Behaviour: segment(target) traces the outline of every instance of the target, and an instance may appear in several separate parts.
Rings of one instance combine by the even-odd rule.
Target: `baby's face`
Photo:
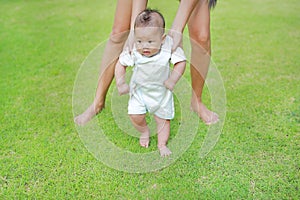
[[[161,28],[157,27],[141,27],[135,29],[135,43],[137,51],[144,56],[149,57],[150,57],[156,54],[160,51],[161,46],[164,40],[165,36],[163,33]]]

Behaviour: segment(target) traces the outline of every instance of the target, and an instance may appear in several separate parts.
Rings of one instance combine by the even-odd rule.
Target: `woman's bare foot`
[[[144,133],[142,133],[140,137],[140,146],[145,147],[143,148],[148,148],[149,146],[149,138],[150,136],[148,132]]]
[[[95,104],[91,104],[83,113],[79,115],[74,118],[74,122],[78,125],[82,126],[86,124],[88,122],[104,108],[102,106],[102,109],[96,109],[94,105]]]
[[[159,147],[160,155],[161,157],[165,157],[170,155],[171,154],[173,153],[167,148],[169,147],[165,146],[161,146],[163,147]]]
[[[208,109],[207,108],[202,102],[198,102],[197,104],[192,102],[191,105],[191,109],[192,111],[197,113],[197,114],[202,120],[206,125],[211,125],[217,123],[219,120],[219,115],[213,112]]]

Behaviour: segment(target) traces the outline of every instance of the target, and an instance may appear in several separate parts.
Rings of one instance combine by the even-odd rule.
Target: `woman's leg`
[[[122,0],[118,0],[115,15],[112,31],[106,45],[102,59],[100,69],[100,73],[95,97],[93,103],[81,114],[74,119],[75,123],[79,125],[83,125],[89,121],[104,108],[105,104],[105,98],[110,85],[113,79],[114,75],[114,68],[118,58],[123,48],[125,42],[129,33],[130,28],[131,24],[131,18],[146,8],[147,0],[139,0],[141,1],[133,0],[128,0],[126,1]]]
[[[149,144],[150,131],[147,125],[147,123],[145,117],[147,115],[143,114],[133,114],[129,116],[133,125],[136,129],[137,130],[141,133],[140,142],[140,146],[147,148],[148,148]]]
[[[218,115],[215,113],[207,109],[207,107],[203,104],[202,99],[202,94],[206,76],[207,74],[210,61],[211,50],[210,45],[210,12],[207,0],[200,0],[197,4],[190,17],[188,23],[189,34],[191,43],[192,50],[191,55],[191,65],[190,67],[193,91],[191,103],[191,109],[196,112],[201,119],[207,124],[212,124],[218,122]]]
[[[169,138],[170,132],[170,120],[163,119],[156,116],[154,116],[154,117],[156,121],[157,128],[158,140],[158,148],[162,157],[167,156],[169,156],[172,152],[168,149],[167,144]]]

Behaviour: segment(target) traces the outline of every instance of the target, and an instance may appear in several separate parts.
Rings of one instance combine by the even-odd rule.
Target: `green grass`
[[[135,174],[115,170],[98,161],[88,151],[80,139],[73,122],[72,103],[72,91],[78,69],[91,50],[99,43],[107,39],[111,29],[116,1],[0,1],[0,124],[0,199],[300,199],[300,177],[300,75],[299,71],[300,37],[300,3],[296,0],[279,2],[274,0],[261,1],[257,0],[249,1],[244,0],[238,1],[229,0],[219,2],[212,14],[212,48],[213,58],[223,78],[227,97],[226,119],[222,134],[215,148],[203,159],[199,158],[199,153],[207,128],[203,124],[199,125],[198,133],[189,149],[172,165],[156,172]],[[119,131],[116,138],[111,132],[108,137],[122,147],[135,151],[140,149],[133,146],[139,142],[123,134],[114,126],[103,126],[107,132]],[[148,3],[154,8],[159,8],[166,18],[167,26],[171,25],[178,2],[152,0]],[[97,119],[113,120],[108,102],[108,107]],[[205,96],[207,102],[209,94],[206,89]],[[184,75],[189,80],[189,73]]]

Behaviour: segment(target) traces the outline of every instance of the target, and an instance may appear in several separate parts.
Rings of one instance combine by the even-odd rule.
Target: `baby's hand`
[[[125,83],[123,84],[117,86],[117,87],[119,95],[123,95],[129,93],[129,85]]]
[[[173,90],[175,86],[175,85],[174,81],[173,81],[169,79],[167,79],[164,83],[165,87],[171,91],[173,91]]]

